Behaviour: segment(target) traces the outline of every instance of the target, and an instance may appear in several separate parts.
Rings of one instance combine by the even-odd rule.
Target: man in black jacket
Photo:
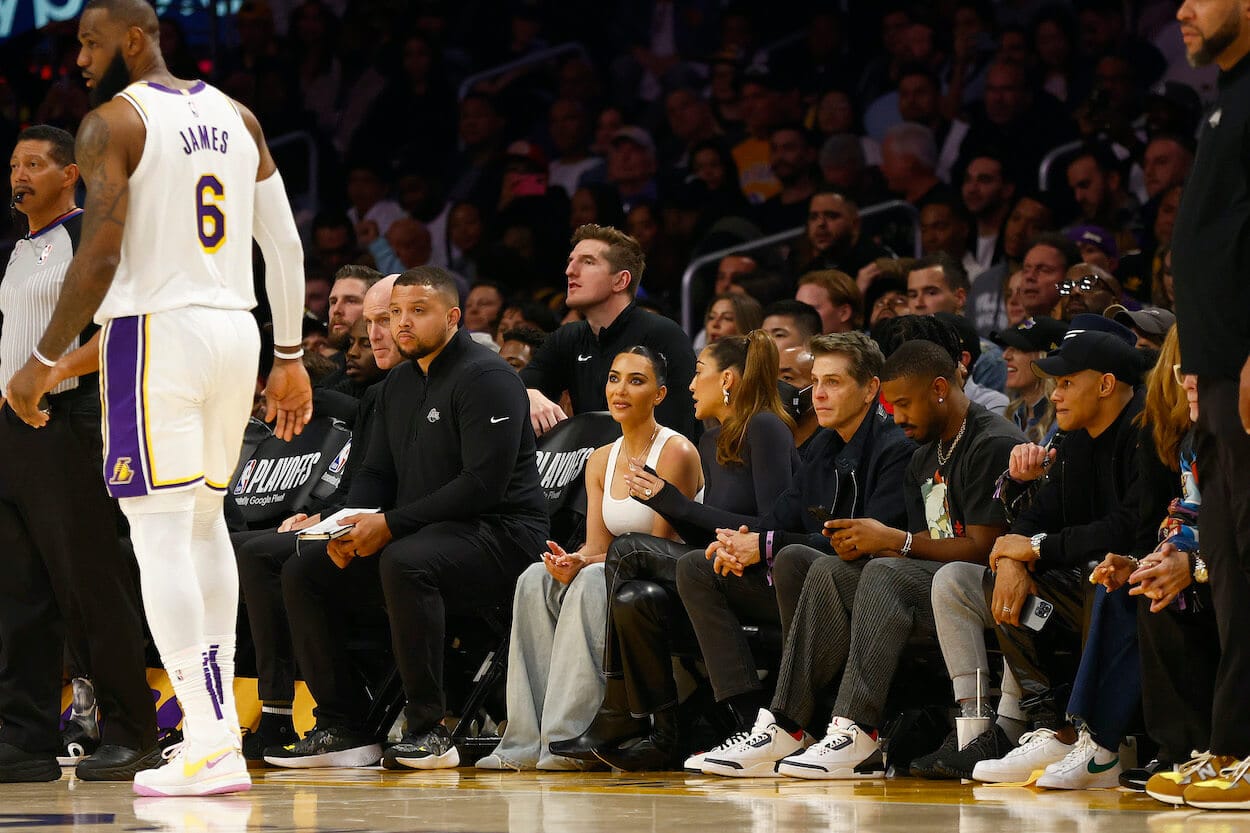
[[[875,343],[861,333],[844,333],[813,338],[813,405],[822,427],[793,482],[761,520],[760,529],[718,530],[718,540],[705,553],[696,551],[683,557],[678,566],[678,589],[694,626],[718,701],[729,703],[742,729],[749,729],[768,700],[753,669],[757,667],[739,621],[781,625],[784,642],[803,586],[803,578],[812,563],[834,552],[821,532],[825,518],[875,518],[886,524],[901,524],[906,514],[902,494],[903,474],[915,446],[877,405],[883,356]]]
[[[541,435],[568,417],[557,403],[567,390],[574,414],[607,410],[605,387],[610,366],[617,353],[631,346],[642,345],[663,356],[668,364],[668,386],[671,391],[685,390],[694,376],[695,358],[689,336],[673,321],[637,307],[634,302],[644,273],[645,257],[636,239],[610,226],[584,225],[576,230],[565,273],[568,280],[566,305],[584,316],[584,320],[566,324],[551,334],[520,373],[529,393],[531,418],[535,433]],[[692,400],[687,396],[669,396],[656,409],[657,422],[696,441],[700,431],[694,417]]]
[[[409,360],[392,370],[380,394],[366,458],[351,487],[347,505],[366,510],[343,519],[351,530],[323,545],[310,541],[283,568],[283,587],[297,660],[317,704],[317,728],[297,743],[265,751],[268,763],[293,767],[370,765],[381,757],[387,769],[455,767],[460,759],[442,722],[445,712],[442,671],[446,611],[481,612],[509,603],[516,578],[541,550],[549,528],[535,460],[535,444],[524,387],[507,363],[459,330],[458,290],[445,270],[422,266],[403,272],[391,293],[391,326],[399,352]],[[363,724],[369,705],[366,689],[351,667],[340,617],[346,599],[351,606],[386,607],[394,651],[407,699],[405,736],[384,753]]]
[[[1002,496],[1006,503],[1014,502],[1012,491],[1043,480],[1028,507],[1014,520],[1009,533],[996,540],[988,569],[975,565],[947,565],[934,580],[933,601],[943,651],[960,705],[977,700],[977,668],[988,672],[981,633],[994,626],[1014,685],[1004,681],[1005,696],[1015,702],[1000,705],[1000,720],[1041,728],[1018,750],[998,723],[960,750],[953,737],[922,766],[940,776],[1014,782],[1063,759],[1076,746],[1076,732],[1064,723],[1068,685],[1057,677],[1053,650],[1057,645],[1078,651],[1084,627],[1084,569],[1110,552],[1123,551],[1134,542],[1139,511],[1138,429],[1132,422],[1143,406],[1143,394],[1134,390],[1142,372],[1139,358],[1122,334],[1071,329],[1057,352],[1034,363],[1035,372],[1056,377],[1055,406],[1058,425],[1067,435],[1060,450],[1025,443],[1013,449]],[[1053,611],[1043,629],[1021,616],[1030,595],[1046,601]],[[1104,681],[1125,677],[1125,668],[1100,668]],[[988,693],[987,673],[980,674],[983,700]]]
[[[1204,498],[1199,523],[1203,552],[1210,567],[1210,583],[1222,650],[1213,705],[1210,752],[1243,761],[1233,782],[1185,789],[1185,802],[1204,809],[1243,809],[1250,805],[1250,723],[1245,716],[1245,704],[1250,701],[1250,649],[1245,640],[1250,618],[1250,493],[1245,480],[1250,464],[1250,332],[1244,315],[1250,300],[1250,250],[1245,243],[1250,206],[1245,197],[1250,184],[1250,167],[1246,163],[1246,137],[1250,120],[1250,17],[1242,3],[1223,0],[1207,3],[1185,2],[1177,12],[1189,62],[1196,66],[1215,64],[1220,68],[1217,99],[1202,126],[1195,161],[1179,207],[1172,242],[1178,330],[1184,371],[1198,376],[1199,411],[1195,441]],[[1212,774],[1210,765],[1194,768],[1195,781]]]

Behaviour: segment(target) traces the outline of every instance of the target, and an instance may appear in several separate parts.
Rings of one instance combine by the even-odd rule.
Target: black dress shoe
[[[78,779],[86,781],[131,781],[138,772],[156,768],[162,764],[162,753],[159,746],[154,746],[144,750],[138,750],[117,745],[102,745],[89,757],[80,762],[75,769],[75,774]]]
[[[8,743],[0,742],[0,783],[25,783],[57,781],[62,774],[54,753],[41,754],[28,752]]]
[[[629,740],[643,737],[648,731],[650,727],[646,720],[635,718],[626,712],[618,712],[602,708],[588,729],[577,737],[567,740],[549,742],[549,750],[553,755],[587,761],[597,761],[596,750],[612,749]]]
[[[649,733],[635,742],[627,742],[615,747],[596,749],[595,753],[597,758],[614,769],[636,772],[647,771],[665,771],[679,768],[678,751],[678,729],[675,709],[668,709],[652,715],[653,725]]]
[[[1138,792],[1145,792],[1146,784],[1153,775],[1159,772],[1166,772],[1171,770],[1172,764],[1162,762],[1155,758],[1142,767],[1127,770],[1121,773],[1119,780],[1120,786]]]

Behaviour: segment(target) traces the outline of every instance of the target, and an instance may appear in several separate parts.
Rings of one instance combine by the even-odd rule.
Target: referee
[[[103,483],[97,349],[90,328],[56,364],[56,383],[42,406],[50,411],[50,421],[41,429],[30,428],[7,405],[0,408],[0,643],[5,655],[0,667],[0,782],[52,781],[62,776],[57,762],[63,657],[68,619],[79,625],[103,718],[101,746],[75,768],[82,780],[131,780],[136,772],[159,764],[154,703],[145,679],[144,642],[137,589],[119,541],[117,504],[108,497]],[[22,131],[12,152],[10,182],[15,208],[27,217],[30,232],[13,248],[0,288],[0,391],[31,356],[57,302],[81,230],[83,214],[73,199],[78,179],[73,136],[58,128],[40,125]]]

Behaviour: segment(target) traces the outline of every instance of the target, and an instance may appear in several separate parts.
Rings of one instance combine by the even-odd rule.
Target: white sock
[[[213,739],[228,731],[228,725],[223,719],[223,713],[216,691],[207,651],[202,649],[192,648],[169,654],[162,654],[162,661],[183,712],[184,718],[184,736],[201,740]]]
[[[225,635],[209,635],[207,660],[217,699],[223,715],[223,719],[233,731],[238,731],[239,722],[236,703],[233,692],[233,686],[235,667],[235,634]]]

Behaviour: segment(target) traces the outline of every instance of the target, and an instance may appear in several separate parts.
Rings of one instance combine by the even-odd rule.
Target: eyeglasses
[[[1099,277],[1094,275],[1086,275],[1078,280],[1068,279],[1064,279],[1059,286],[1060,295],[1067,296],[1075,292],[1082,293],[1093,291],[1098,288],[1107,289],[1105,282]]]
[[[909,307],[909,303],[908,298],[896,295],[892,296],[888,295],[880,298],[876,301],[873,307],[874,311],[880,311],[892,307],[895,311]]]

